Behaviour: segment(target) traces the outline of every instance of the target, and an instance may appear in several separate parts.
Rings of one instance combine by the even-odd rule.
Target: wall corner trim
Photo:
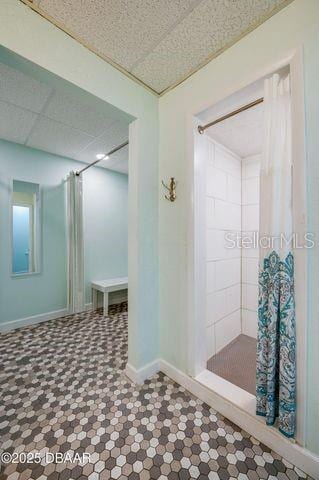
[[[151,377],[153,375],[157,373],[160,369],[160,361],[161,360],[157,359],[147,364],[143,367],[137,370],[131,364],[127,363],[125,370],[125,372],[128,378],[134,383],[139,385],[144,383],[144,381]]]

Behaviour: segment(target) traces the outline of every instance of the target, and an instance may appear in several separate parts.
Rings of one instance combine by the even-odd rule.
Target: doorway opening
[[[259,174],[262,155],[264,129],[263,116],[263,102],[255,100],[263,98],[263,81],[274,73],[285,75],[290,73],[292,85],[292,131],[297,133],[292,142],[293,155],[293,212],[295,232],[304,233],[305,201],[303,142],[303,117],[300,108],[302,101],[302,85],[297,56],[255,77],[246,87],[238,89],[212,106],[208,107],[196,115],[193,126],[194,144],[194,257],[194,316],[190,315],[190,342],[189,369],[192,376],[215,393],[255,417],[256,405],[256,354],[258,315],[259,205]],[[305,406],[304,391],[305,346],[306,286],[301,284],[300,274],[304,278],[306,266],[305,251],[295,251],[295,273],[297,333],[297,400],[298,404],[297,439],[300,444],[304,443]],[[256,104],[235,115],[228,114],[252,103]],[[217,119],[223,119],[203,131],[200,127]]]
[[[84,318],[104,306],[98,313],[106,317],[113,312],[128,310],[128,273],[129,197],[132,193],[129,176],[130,139],[134,143],[136,135],[132,128],[136,118],[94,95],[1,47],[0,52],[0,75],[3,81],[0,101],[6,120],[0,124],[1,176],[0,190],[1,202],[6,213],[4,217],[6,235],[2,247],[2,253],[7,264],[1,273],[3,286],[0,313],[0,328],[5,330],[61,318],[71,314],[81,314]],[[109,283],[100,290],[94,289],[93,285]]]
[[[263,104],[261,103],[207,129],[205,135],[207,144],[206,185],[206,313],[207,369],[255,396],[258,281],[258,249],[254,244],[254,239],[257,238],[259,225],[259,178],[260,158],[262,151],[263,129]],[[263,97],[263,80],[251,87],[253,93],[243,92],[241,103],[246,103],[246,96]],[[202,115],[202,119],[213,118],[215,112],[209,111]],[[241,248],[240,241],[248,248]]]

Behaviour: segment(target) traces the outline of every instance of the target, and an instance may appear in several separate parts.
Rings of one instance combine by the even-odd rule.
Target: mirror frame
[[[10,200],[9,204],[10,212],[9,211],[10,219],[9,239],[10,245],[10,274],[12,278],[23,278],[27,277],[41,274],[42,258],[42,189],[40,183],[32,182],[28,180],[14,177],[10,179]],[[37,220],[36,224],[35,235],[36,249],[35,247],[34,257],[35,271],[32,271],[20,273],[14,273],[13,270],[13,209],[14,203],[13,199],[14,187],[14,181],[28,183],[35,185],[38,185],[38,196],[35,209],[35,216]]]

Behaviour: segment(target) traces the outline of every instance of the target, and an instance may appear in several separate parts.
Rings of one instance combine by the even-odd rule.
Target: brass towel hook
[[[174,177],[171,177],[170,181],[169,186],[166,185],[162,179],[162,184],[169,193],[167,194],[169,195],[165,195],[165,198],[170,201],[173,202],[175,201],[177,197],[176,192],[177,182],[176,182]]]

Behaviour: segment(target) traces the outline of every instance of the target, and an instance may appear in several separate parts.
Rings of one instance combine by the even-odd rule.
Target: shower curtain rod
[[[198,133],[203,134],[206,129],[216,124],[236,115],[263,102],[264,98],[262,97],[258,99],[231,112],[207,124],[202,126],[200,124],[198,127]]]
[[[78,176],[84,172],[86,170],[91,167],[95,165],[107,157],[115,153],[129,144],[129,141],[126,141],[113,149],[109,152],[105,154],[102,158],[100,158],[89,164],[87,166],[80,170],[76,172],[77,177]]]

